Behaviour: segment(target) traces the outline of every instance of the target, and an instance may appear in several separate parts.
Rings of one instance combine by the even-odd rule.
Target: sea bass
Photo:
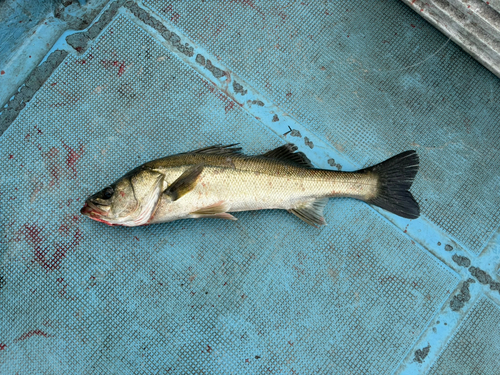
[[[405,218],[413,219],[419,217],[419,206],[409,190],[418,170],[419,158],[415,151],[406,151],[374,166],[353,172],[344,172],[314,168],[308,158],[292,144],[287,144],[261,155],[251,156],[243,155],[238,144],[218,145],[155,160],[137,167],[112,184],[87,199],[81,213],[92,219],[109,225],[138,226],[191,218],[213,218],[237,220],[230,212],[268,209],[285,209],[312,226],[325,225],[323,210],[330,197],[347,197],[354,198],[379,207]]]

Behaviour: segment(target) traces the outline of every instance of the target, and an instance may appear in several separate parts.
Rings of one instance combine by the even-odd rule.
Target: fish
[[[80,213],[94,220],[105,224],[131,227],[169,222],[181,219],[213,218],[231,220],[237,220],[231,213],[242,211],[273,209],[287,210],[306,223],[316,227],[327,225],[323,212],[329,198],[346,197],[360,200],[407,219],[417,219],[420,214],[420,209],[410,190],[419,168],[419,156],[415,150],[405,151],[373,166],[350,172],[314,168],[310,160],[291,142],[263,154],[250,156],[243,154],[239,144],[215,145],[150,161],[135,168],[116,181],[86,199]]]

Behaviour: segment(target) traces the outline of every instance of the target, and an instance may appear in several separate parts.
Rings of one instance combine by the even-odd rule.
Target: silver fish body
[[[373,167],[354,172],[343,172],[320,169],[314,169],[304,154],[295,152],[296,146],[288,144],[262,155],[252,156],[243,156],[235,145],[216,146],[155,160],[136,168],[108,187],[88,198],[81,212],[93,219],[112,225],[136,226],[190,218],[216,218],[236,220],[229,212],[269,209],[285,209],[312,225],[324,225],[323,208],[330,197],[351,197],[379,206],[404,217],[414,218],[419,216],[419,209],[409,190],[418,168],[418,155],[413,151],[407,151]]]

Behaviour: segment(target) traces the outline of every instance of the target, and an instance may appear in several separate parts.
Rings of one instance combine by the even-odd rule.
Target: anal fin
[[[191,213],[191,217],[196,218],[216,218],[230,220],[238,220],[233,216],[226,211],[229,210],[229,205],[223,201],[214,204],[203,208],[198,210]]]
[[[305,222],[315,227],[322,226],[327,224],[323,216],[323,211],[329,199],[327,198],[320,198],[312,201],[305,202],[301,204],[294,208],[287,210],[291,213],[295,215]]]

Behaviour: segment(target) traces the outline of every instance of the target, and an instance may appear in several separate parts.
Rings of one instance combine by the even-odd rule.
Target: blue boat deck
[[[0,58],[0,85],[19,87],[0,113],[0,216],[2,232],[0,243],[0,373],[79,373],[340,374],[497,374],[500,367],[500,274],[498,229],[500,222],[500,80],[400,1],[282,2],[256,1],[208,2],[110,1],[83,31],[67,31],[50,43],[33,42],[41,64],[12,66]],[[375,164],[409,148],[417,151],[422,163],[412,190],[423,215],[410,221],[352,199],[331,199],[324,212],[327,225],[317,230],[284,211],[235,212],[236,222],[211,219],[188,220],[136,228],[108,227],[79,214],[85,198],[140,164],[153,159],[214,144],[239,142],[246,154],[259,154],[291,141],[318,167],[349,171]],[[61,24],[51,19],[46,27],[63,32]],[[19,43],[11,38],[7,49],[19,49]],[[31,71],[19,85],[23,69]]]

